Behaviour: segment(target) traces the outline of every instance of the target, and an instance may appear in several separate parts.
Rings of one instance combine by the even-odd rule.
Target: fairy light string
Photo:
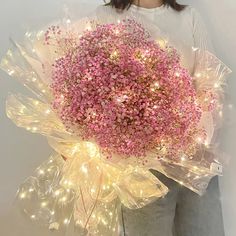
[[[202,195],[213,175],[220,174],[220,163],[216,157],[212,158],[211,134],[223,115],[223,88],[226,76],[231,72],[229,68],[211,53],[194,48],[198,60],[193,77],[181,64],[178,52],[162,36],[154,38],[141,24],[133,19],[119,20],[113,23],[86,22],[79,30],[69,18],[65,25],[51,26],[45,31],[27,32],[25,36],[29,44],[25,47],[16,43],[1,62],[1,68],[11,76],[16,78],[37,96],[37,99],[17,94],[8,95],[6,106],[7,116],[14,121],[16,125],[34,133],[39,133],[47,137],[49,144],[56,151],[35,172],[32,177],[28,178],[20,187],[17,195],[20,207],[34,221],[44,222],[49,229],[63,231],[69,224],[72,218],[84,231],[94,235],[115,235],[118,231],[118,223],[120,203],[126,207],[133,209],[141,208],[159,197],[163,197],[168,191],[167,187],[151,174],[149,169],[155,169],[197,193]]]

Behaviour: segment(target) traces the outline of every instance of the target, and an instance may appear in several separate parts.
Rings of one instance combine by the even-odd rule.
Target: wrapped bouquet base
[[[107,22],[96,19],[85,19],[72,23],[68,19],[65,24],[53,25],[43,31],[27,33],[25,44],[14,43],[1,63],[1,68],[24,84],[38,98],[32,98],[18,94],[11,94],[7,99],[6,109],[8,117],[18,126],[47,137],[49,144],[56,151],[20,186],[17,196],[19,206],[31,219],[47,225],[49,229],[63,231],[72,220],[86,235],[118,235],[120,203],[131,209],[140,208],[166,195],[169,189],[148,170],[154,169],[199,194],[203,194],[211,178],[216,175],[221,174],[222,170],[215,145],[212,141],[214,130],[218,127],[222,106],[224,80],[230,69],[211,53],[197,49],[193,49],[196,54],[197,61],[193,77],[181,64],[179,53],[156,27],[150,25],[146,27],[133,17],[113,22]]]

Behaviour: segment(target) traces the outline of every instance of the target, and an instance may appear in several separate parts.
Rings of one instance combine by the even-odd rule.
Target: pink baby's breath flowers
[[[125,20],[117,24],[99,24],[91,30],[86,30],[79,39],[75,34],[68,39],[71,44],[66,49],[64,55],[54,62],[51,88],[54,96],[53,107],[57,112],[67,128],[80,135],[85,139],[94,139],[107,154],[116,153],[127,157],[131,156],[144,157],[149,150],[156,150],[158,158],[164,155],[175,158],[184,153],[192,153],[196,145],[196,137],[205,133],[197,128],[202,112],[196,101],[197,99],[192,79],[187,70],[180,65],[180,59],[176,50],[169,46],[163,48],[136,22],[132,20]],[[50,44],[50,33],[46,34],[46,41]],[[59,41],[65,41],[62,36],[57,36]],[[55,28],[60,34],[62,32]]]

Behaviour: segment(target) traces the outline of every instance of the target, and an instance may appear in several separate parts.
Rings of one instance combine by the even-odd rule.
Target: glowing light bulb
[[[44,31],[42,30],[37,33],[37,38],[40,38],[43,34],[44,36]],[[31,32],[30,35],[28,37],[32,36],[31,35]]]
[[[145,57],[143,57],[143,60],[146,61],[148,59]]]
[[[40,169],[39,172],[40,176],[41,175],[45,174],[44,170]]]
[[[25,107],[21,107],[20,111],[22,114],[25,110]]]
[[[114,51],[113,54],[115,56],[119,55],[118,54],[117,51]]]
[[[24,199],[26,197],[26,193],[21,193],[20,196],[21,199]]]
[[[103,218],[102,221],[105,226],[106,225],[108,224]]]
[[[209,145],[208,141],[205,141],[204,143],[205,147],[209,147]]]
[[[56,222],[52,223],[49,225],[49,230],[58,230],[59,228],[59,224]]]
[[[33,127],[32,130],[33,131],[37,131],[39,129],[37,127]]]
[[[84,163],[81,168],[83,170],[81,171],[87,174],[88,172],[88,170],[86,166],[85,165]]]
[[[198,78],[202,77],[201,76],[201,73],[197,73],[196,76]]]
[[[163,39],[159,39],[158,41],[157,39],[157,42],[161,48],[165,48],[167,43],[167,41]]]
[[[64,197],[60,200],[63,202],[64,202],[68,199],[65,197]]]
[[[33,188],[29,188],[29,192],[33,192],[35,190]]]
[[[64,224],[68,224],[69,223],[69,219],[67,218],[64,219]]]
[[[200,144],[202,142],[202,138],[200,137],[198,137],[197,140]]]
[[[94,189],[93,187],[91,190],[91,193],[95,193],[96,191],[95,187]]]
[[[8,50],[6,54],[8,57],[12,57],[13,55],[11,50]]]
[[[176,77],[179,77],[181,75],[179,74],[181,73],[177,72],[175,73]]]
[[[57,191],[56,189],[55,194],[57,197],[60,193],[60,191],[58,190]]]
[[[157,82],[155,82],[154,85],[156,88],[159,88],[159,83]]]
[[[117,102],[121,102],[122,101],[121,98],[117,98],[117,100],[116,98]]]
[[[14,74],[16,72],[13,70],[9,70],[8,73],[10,76]]]
[[[47,202],[42,202],[41,205],[43,207],[45,207],[47,204]]]
[[[48,109],[44,112],[47,114],[48,114],[52,111],[49,109]]]
[[[27,38],[31,37],[31,33],[27,31],[25,34],[25,35]]]
[[[4,58],[4,60],[3,58],[1,64],[5,66],[9,64],[9,61],[8,60]]]

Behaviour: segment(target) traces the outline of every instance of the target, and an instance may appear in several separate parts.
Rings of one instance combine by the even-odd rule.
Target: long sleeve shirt
[[[116,9],[109,6],[99,6],[97,9],[97,13],[98,17],[106,17],[109,22],[112,19],[117,19],[132,16],[139,19],[139,21],[145,21],[145,24],[150,21],[150,25],[154,25],[163,33],[167,36],[169,45],[174,46],[178,51],[181,57],[181,62],[184,67],[188,69],[191,74],[195,73],[194,72],[194,67],[196,59],[196,55],[195,52],[197,48],[205,50],[212,52],[214,51],[210,40],[208,34],[206,27],[199,12],[194,8],[190,6],[186,6],[184,10],[178,12],[166,5],[150,9],[137,6],[133,4],[127,11],[126,9],[120,13]]]

